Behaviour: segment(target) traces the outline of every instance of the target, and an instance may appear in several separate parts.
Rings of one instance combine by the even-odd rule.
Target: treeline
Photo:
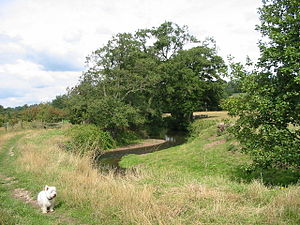
[[[14,123],[20,120],[29,121],[39,120],[47,122],[55,122],[65,119],[74,124],[93,124],[115,135],[126,130],[138,130],[156,127],[165,123],[164,113],[170,113],[171,117],[167,119],[173,129],[186,129],[193,119],[193,111],[221,110],[220,103],[222,99],[238,91],[237,83],[233,80],[227,83],[224,79],[227,75],[228,68],[223,58],[218,55],[215,41],[211,38],[201,41],[189,33],[187,26],[180,26],[171,22],[165,22],[159,26],[148,29],[141,29],[133,33],[120,33],[114,36],[103,46],[87,57],[87,70],[83,72],[78,85],[69,89],[66,95],[58,96],[52,102],[37,105],[3,109],[2,107],[0,113],[1,123],[7,122]]]
[[[125,129],[137,129],[141,127],[155,127],[163,122],[163,113],[171,113],[173,127],[177,129],[185,129],[191,121],[193,111],[214,110],[220,110],[220,101],[224,96],[225,81],[223,79],[227,72],[227,67],[223,59],[217,53],[217,49],[214,40],[208,39],[202,42],[190,34],[186,26],[181,27],[171,22],[166,22],[157,27],[149,29],[141,29],[134,33],[121,33],[114,36],[103,47],[98,49],[87,57],[87,69],[80,78],[80,83],[69,90],[67,96],[71,123],[92,123],[114,134]]]
[[[66,118],[67,114],[65,109],[60,109],[56,107],[54,107],[52,103],[42,103],[40,104],[32,105],[30,106],[26,105],[18,107],[13,108],[7,107],[9,108],[4,108],[4,107],[0,105],[0,127],[8,125],[13,126],[18,123],[22,121],[28,122],[39,121],[50,123],[60,122]]]

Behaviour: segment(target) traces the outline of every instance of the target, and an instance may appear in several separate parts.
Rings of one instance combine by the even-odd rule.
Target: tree
[[[297,0],[265,0],[262,7],[259,11],[260,15],[261,25],[256,28],[261,32],[264,39],[259,44],[261,56],[257,65],[257,69],[251,74],[241,76],[241,83],[243,94],[231,99],[225,104],[231,115],[238,117],[237,121],[232,130],[234,134],[241,143],[243,150],[251,155],[254,161],[254,165],[259,167],[300,168],[300,80],[300,76],[299,72],[300,64],[299,58],[300,54],[300,2]]]
[[[139,30],[136,34],[137,39],[141,41],[144,52],[153,55],[160,61],[164,62],[173,57],[189,43],[200,43],[194,36],[189,33],[187,26],[180,26],[171,22],[165,22],[158,27],[154,27],[150,29],[143,29]]]
[[[171,22],[165,22],[156,28],[140,30],[144,37],[148,37],[148,42],[152,41],[154,44],[144,48],[149,53],[153,55],[158,61],[161,80],[155,93],[155,101],[160,103],[159,107],[165,112],[170,112],[177,125],[179,129],[186,129],[192,119],[193,111],[208,109],[218,109],[220,100],[223,95],[223,81],[221,78],[225,73],[226,67],[222,58],[217,55],[216,43],[211,37],[202,42],[189,33],[187,26],[181,27]],[[186,50],[188,44],[195,47]],[[144,38],[144,43],[147,43],[147,39]]]
[[[32,106],[27,108],[23,110],[21,114],[22,114],[21,116],[22,120],[26,121],[31,122],[35,120],[37,120],[38,115],[40,110],[38,105],[34,105]]]
[[[177,55],[170,60],[165,68],[165,76],[163,80],[164,81],[161,87],[161,95],[165,100],[165,109],[169,111],[176,121],[177,124],[181,126],[181,128],[186,128],[192,119],[193,112],[199,110],[208,110],[209,108],[218,107],[223,91],[223,81],[220,76],[225,74],[226,68],[225,64],[222,58],[216,54],[216,49],[214,48],[207,47],[207,45],[201,45],[190,49],[178,51]]]
[[[217,105],[220,98],[221,80],[220,76],[225,67],[222,58],[217,56],[214,42],[210,41],[201,43],[189,33],[186,26],[181,27],[171,22],[166,22],[157,27],[149,29],[141,29],[134,33],[121,33],[116,35],[103,46],[87,57],[88,68],[81,77],[79,85],[69,90],[68,97],[68,106],[71,116],[71,121],[76,123],[83,122],[94,123],[108,130],[123,129],[135,127],[156,121],[160,121],[163,112],[171,112],[177,121],[184,123],[189,122],[193,111],[212,105]],[[184,49],[188,43],[198,46],[190,49]],[[213,43],[213,47],[209,46]]]
[[[84,73],[78,86],[69,91],[71,115],[75,115],[72,121],[75,122],[82,121],[94,123],[108,130],[113,130],[120,128],[128,127],[132,124],[137,125],[143,123],[146,114],[152,109],[151,92],[155,89],[153,88],[160,80],[157,72],[157,61],[150,55],[145,53],[142,49],[142,44],[134,38],[132,34],[126,33],[115,35],[104,47],[95,51],[92,55],[87,58],[89,69]]]
[[[38,105],[34,105],[27,107],[22,110],[20,114],[21,114],[20,119],[30,122],[37,120],[43,121],[46,122],[58,122],[64,119],[66,114],[64,110],[57,108],[56,108],[49,104],[40,104]]]
[[[65,93],[64,95],[60,95],[56,96],[56,97],[51,103],[52,106],[59,109],[65,109],[67,107],[66,103],[67,105],[66,101],[67,103],[67,96]]]

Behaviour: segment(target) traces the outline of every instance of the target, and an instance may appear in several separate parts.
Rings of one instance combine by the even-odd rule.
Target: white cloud
[[[258,57],[257,43],[259,36],[254,30],[255,26],[259,22],[257,12],[261,0],[212,0],[208,1],[200,0],[87,0],[12,0],[0,2],[0,72],[0,86],[9,83],[19,84],[14,90],[18,93],[23,93],[22,97],[6,98],[0,98],[0,104],[6,106],[17,106],[15,105],[36,102],[47,98],[45,93],[52,97],[60,93],[62,89],[72,85],[81,73],[86,56],[96,49],[102,46],[112,35],[122,32],[133,32],[141,28],[148,28],[159,25],[165,21],[171,21],[181,25],[188,25],[192,34],[201,39],[211,35],[215,38],[220,49],[220,54],[224,57],[231,54],[241,61],[248,55],[254,59]],[[69,83],[62,77],[67,75],[73,77]],[[43,86],[47,84],[47,88],[34,88],[38,86]],[[24,90],[19,86],[26,87]]]
[[[17,60],[17,63],[13,64],[4,64],[0,65],[0,78],[1,82],[0,93],[0,105],[7,107],[13,107],[26,104],[30,104],[49,101],[53,99],[58,95],[66,93],[66,87],[71,87],[76,85],[79,75],[80,77],[81,72],[44,71],[42,66],[28,61],[21,60]]]

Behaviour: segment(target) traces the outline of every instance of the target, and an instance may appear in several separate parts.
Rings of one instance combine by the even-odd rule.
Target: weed
[[[67,135],[71,137],[71,138],[67,144],[67,149],[68,149],[75,152],[80,154],[81,155],[87,154],[98,155],[102,152],[108,149],[114,148],[116,144],[112,137],[111,137],[109,133],[102,130],[94,125],[76,125],[69,129],[66,133]]]

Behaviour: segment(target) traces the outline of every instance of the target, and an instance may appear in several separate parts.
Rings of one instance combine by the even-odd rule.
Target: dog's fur
[[[43,213],[47,213],[48,211],[53,212],[54,210],[54,208],[55,198],[57,194],[56,191],[56,187],[46,186],[48,185],[46,185],[43,191],[40,192],[37,197],[37,201],[39,206],[40,206]]]

